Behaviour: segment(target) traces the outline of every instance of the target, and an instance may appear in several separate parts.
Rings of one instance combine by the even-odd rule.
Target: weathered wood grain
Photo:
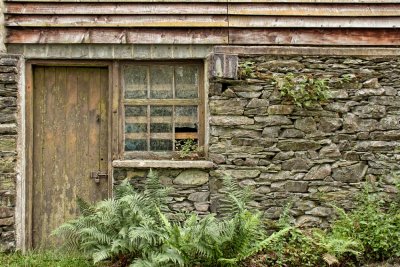
[[[267,16],[229,16],[229,26],[232,28],[236,27],[245,28],[393,28],[400,27],[400,17],[346,17],[289,17]]]
[[[189,14],[206,15],[223,15],[227,14],[236,15],[259,15],[282,16],[359,16],[400,16],[400,4],[321,4],[317,5],[308,3],[304,4],[292,3],[255,3],[251,4],[245,3],[238,3],[226,5],[226,3],[171,3],[167,4],[163,3],[103,3],[85,3],[81,2],[75,3],[60,3],[26,2],[22,3],[18,2],[9,2],[6,6],[5,14],[41,14],[48,15],[55,14],[60,15],[64,14],[79,15],[122,15],[126,14],[133,15],[170,15],[174,14],[181,15]]]
[[[106,16],[100,15],[96,16],[88,15],[75,15],[71,16],[63,15],[52,16],[46,15],[32,15],[28,16],[22,15],[7,15],[5,21],[5,25],[11,27],[44,27],[48,28],[55,27],[224,27],[228,26],[227,16],[215,15],[204,15],[200,16],[190,15],[170,15],[166,16],[150,15],[134,15],[130,16],[126,15],[110,16]]]
[[[399,3],[399,0],[214,0],[211,2],[218,3]],[[178,3],[176,2],[185,3],[189,3],[210,2],[210,0],[124,0],[124,2],[145,3]],[[8,2],[102,2],[100,3],[107,2],[121,2],[121,0],[5,0]]]
[[[208,15],[212,14],[217,15],[223,15],[227,14],[227,4],[201,3],[192,3],[194,4],[176,3],[163,4],[157,3],[63,3],[29,3],[9,2],[6,6],[5,14],[42,14],[46,15],[55,14],[89,15],[98,14],[111,15],[109,14],[121,15],[125,14],[134,15],[149,15],[153,14],[166,15],[170,15],[174,14],[179,15],[191,14]]]
[[[16,29],[10,28],[7,32],[7,43],[39,43],[43,44],[47,43],[72,44],[81,43],[104,44],[228,44],[228,29],[211,29],[207,28],[197,29],[137,29],[133,28],[129,29],[118,28],[108,29],[83,29],[70,28],[60,29]]]
[[[108,142],[107,112],[103,106],[103,101],[108,102],[108,98],[102,99],[108,95],[108,73],[106,68],[58,67],[35,67],[34,71],[33,136],[33,168],[34,172],[33,183],[33,195],[30,203],[33,203],[32,222],[33,220],[33,248],[43,248],[59,244],[61,240],[50,236],[50,232],[66,220],[70,220],[77,215],[76,197],[80,197],[92,203],[108,197],[108,181],[101,181],[98,185],[90,177],[90,171],[107,170]]]
[[[396,46],[400,45],[400,29],[324,29],[229,29],[229,36],[230,44],[240,45],[241,44],[251,44],[258,45],[262,44],[269,45],[322,45],[365,46]]]
[[[333,17],[358,16],[356,17],[383,16],[400,16],[400,4],[321,4],[303,4],[293,3],[289,4],[285,3],[277,4],[258,3],[248,4],[239,3],[237,4],[228,4],[228,14],[235,15],[254,15],[283,16],[308,16],[323,17],[321,16]]]

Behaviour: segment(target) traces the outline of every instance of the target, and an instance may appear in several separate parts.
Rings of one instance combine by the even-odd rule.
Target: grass
[[[11,253],[0,253],[0,266],[15,267],[79,267],[94,267],[90,260],[86,259],[79,255],[68,255],[61,253],[49,251],[41,252],[34,252],[34,251],[23,255],[23,254],[19,252]]]

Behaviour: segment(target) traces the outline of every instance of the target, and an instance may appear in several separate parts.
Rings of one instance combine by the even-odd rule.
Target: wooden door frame
[[[118,90],[112,89],[118,87],[116,75],[117,71],[117,62],[103,60],[99,61],[91,60],[30,60],[25,62],[25,115],[25,153],[26,157],[25,164],[25,181],[24,192],[21,192],[21,197],[25,199],[21,201],[22,203],[21,208],[25,210],[25,217],[21,223],[22,230],[21,243],[23,243],[23,250],[28,250],[32,248],[32,240],[33,202],[32,204],[33,196],[33,139],[33,131],[33,66],[42,66],[49,67],[53,66],[66,67],[107,67],[109,83],[108,88],[108,146],[108,196],[112,197],[112,185],[113,181],[112,174],[112,165],[113,155],[116,151],[112,152],[113,146],[113,140],[118,139],[118,132],[113,132],[115,122],[115,118],[118,118],[118,106],[119,97]]]

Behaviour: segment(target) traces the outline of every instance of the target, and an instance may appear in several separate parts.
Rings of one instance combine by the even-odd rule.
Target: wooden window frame
[[[136,159],[140,159],[144,160],[149,159],[168,159],[172,160],[187,159],[204,159],[205,157],[206,149],[204,149],[205,143],[205,96],[205,87],[204,62],[202,61],[187,60],[183,61],[169,60],[171,61],[121,61],[118,67],[119,82],[120,106],[119,127],[120,137],[119,144],[120,158],[125,160]],[[135,106],[180,106],[197,106],[198,112],[198,121],[199,125],[197,134],[198,138],[198,146],[203,149],[199,152],[188,155],[186,157],[182,158],[179,151],[125,151],[125,105],[128,105]],[[198,66],[199,74],[198,99],[151,99],[147,98],[143,99],[125,99],[123,78],[123,68],[130,65],[134,65],[136,64],[142,66],[153,66],[157,65],[174,66],[195,65]],[[150,119],[150,114],[147,114],[149,121]],[[175,135],[174,130],[172,135]]]

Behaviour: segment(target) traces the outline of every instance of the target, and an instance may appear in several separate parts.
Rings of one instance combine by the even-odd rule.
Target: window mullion
[[[172,150],[175,151],[175,105],[173,105],[172,108],[172,142],[173,146]],[[173,74],[172,85],[173,95],[173,99],[175,99],[175,68],[174,66]]]

